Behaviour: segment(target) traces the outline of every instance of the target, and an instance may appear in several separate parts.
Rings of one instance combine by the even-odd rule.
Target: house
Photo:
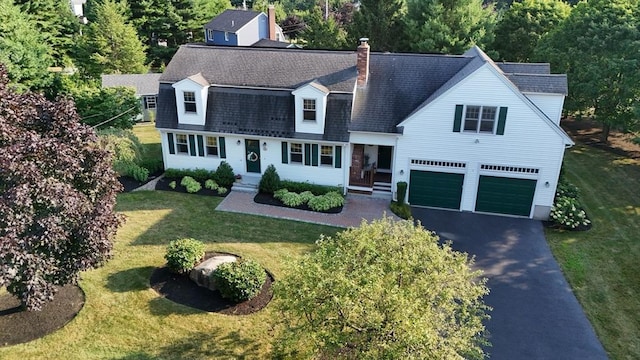
[[[276,23],[275,18],[275,10],[273,5],[269,5],[268,12],[268,16],[261,12],[246,10],[234,10],[230,9],[226,10],[213,19],[204,26],[204,34],[206,44],[211,45],[241,46],[250,46],[263,39],[268,39],[272,41],[284,42],[285,40],[282,30]]]
[[[337,186],[347,191],[396,197],[397,182],[408,182],[408,201],[411,205],[544,219],[549,217],[565,149],[574,144],[559,125],[567,84],[566,75],[550,74],[549,64],[494,63],[481,49],[474,47],[459,56],[370,52],[365,38],[355,52],[225,47],[185,45],[179,49],[161,77],[156,127],[161,134],[164,164],[168,168],[198,168],[215,169],[221,161],[226,161],[241,175],[259,177],[269,164],[274,164],[281,178]]]
[[[83,6],[86,2],[86,0],[70,0],[69,4],[74,15],[79,18],[84,18]]]
[[[146,74],[126,74],[102,75],[102,88],[122,86],[133,88],[137,97],[140,99],[142,111],[142,121],[154,121],[156,117],[156,111],[159,87],[159,80],[162,74],[154,73],[148,73]]]

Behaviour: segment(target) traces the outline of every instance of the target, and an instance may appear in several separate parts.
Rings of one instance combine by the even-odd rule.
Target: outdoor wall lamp
[[[241,145],[241,140],[237,140],[236,144],[239,146]]]
[[[401,174],[399,175],[404,175],[404,171],[402,168],[399,173]]]
[[[263,150],[265,150],[266,152],[267,148],[267,143],[265,142],[263,142]]]
[[[477,144],[480,143],[479,139],[476,138],[474,142],[475,143]]]
[[[546,181],[544,185],[547,189],[548,188],[550,187],[550,182],[548,181]]]

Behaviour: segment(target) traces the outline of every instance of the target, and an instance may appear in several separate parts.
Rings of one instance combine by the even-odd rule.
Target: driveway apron
[[[492,347],[487,348],[491,359],[561,359],[566,360],[607,359],[607,355],[554,258],[546,241],[541,222],[534,220],[420,208],[413,208],[413,215],[428,229],[434,231],[444,240],[451,240],[453,248],[475,256],[475,266],[484,271],[491,292],[485,299],[486,304],[494,308],[486,325]]]

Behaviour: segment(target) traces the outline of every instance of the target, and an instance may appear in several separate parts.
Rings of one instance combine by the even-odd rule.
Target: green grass
[[[150,159],[162,159],[162,151],[160,141],[160,137],[159,133],[155,127],[155,123],[138,123],[132,129],[135,135],[137,136],[141,143],[143,148],[143,160]]]
[[[192,237],[205,242],[207,249],[234,253],[254,259],[273,273],[276,279],[281,272],[285,258],[298,256],[311,250],[314,242],[321,233],[334,235],[338,228],[255,216],[214,211],[222,198],[166,192],[143,192],[121,194],[118,199],[118,211],[127,216],[127,222],[118,232],[113,258],[101,268],[83,273],[80,284],[86,294],[85,306],[75,319],[60,330],[41,339],[26,344],[0,348],[0,359],[239,359],[268,358],[269,351],[271,306],[249,316],[230,316],[204,312],[183,306],[162,298],[149,287],[149,277],[155,267],[163,266],[166,245],[172,240],[183,237]]]
[[[611,359],[640,359],[640,268],[638,264],[640,257],[640,161],[622,158],[600,150],[577,146],[568,151],[564,165],[567,178],[581,189],[581,200],[594,224],[589,232],[564,232],[548,230],[547,235],[550,245],[566,276]]]

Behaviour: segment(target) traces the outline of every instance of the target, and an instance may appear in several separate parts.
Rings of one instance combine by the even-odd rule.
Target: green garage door
[[[537,180],[487,176],[480,175],[477,197],[475,210],[481,212],[495,213],[524,216],[529,217],[534,196]]]
[[[455,209],[460,209],[460,205],[462,193],[462,187],[464,180],[464,174],[423,171],[412,170],[410,173],[409,198],[409,203],[413,205]]]

